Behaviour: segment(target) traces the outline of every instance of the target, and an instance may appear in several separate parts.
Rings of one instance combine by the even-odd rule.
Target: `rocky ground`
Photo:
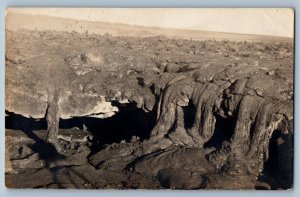
[[[293,43],[280,41],[264,42],[254,42],[218,41],[212,40],[200,41],[168,38],[159,36],[146,38],[70,33],[48,31],[6,30],[6,186],[12,188],[119,188],[159,189],[163,188],[182,189],[288,189],[292,187],[293,175]],[[49,141],[49,130],[58,132],[50,139],[58,142]]]

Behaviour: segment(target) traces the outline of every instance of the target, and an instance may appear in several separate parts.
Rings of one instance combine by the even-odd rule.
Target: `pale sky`
[[[294,33],[294,13],[292,9],[284,8],[220,8],[216,9],[200,8],[12,8],[7,11],[15,13],[44,15],[83,20],[118,23],[133,25],[158,27],[163,28],[187,29],[225,32],[236,33],[249,34],[268,35],[288,37],[293,37]]]

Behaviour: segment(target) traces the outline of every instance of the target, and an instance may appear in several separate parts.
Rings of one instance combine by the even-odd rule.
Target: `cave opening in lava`
[[[120,103],[114,100],[111,105],[118,107],[118,112],[113,116],[105,118],[99,118],[86,116],[82,117],[74,117],[67,119],[60,118],[59,123],[59,130],[70,130],[76,128],[82,131],[86,130],[93,135],[92,147],[93,151],[99,151],[104,145],[108,145],[114,143],[118,143],[122,141],[131,141],[133,138],[143,140],[149,138],[150,132],[154,126],[155,122],[155,117],[153,112],[145,112],[143,109],[137,108],[135,103]],[[39,131],[43,131],[47,130],[47,123],[46,118],[37,119],[24,117],[24,116],[8,112],[5,119],[6,129],[21,130],[29,137],[35,140],[39,140],[35,133]]]

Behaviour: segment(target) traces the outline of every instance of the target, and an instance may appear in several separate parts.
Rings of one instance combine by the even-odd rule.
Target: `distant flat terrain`
[[[94,22],[81,20],[77,20],[55,17],[49,16],[35,15],[31,15],[8,13],[6,16],[6,29],[13,30],[24,29],[33,30],[37,30],[41,31],[46,30],[73,32],[92,34],[109,34],[113,36],[124,36],[143,37],[164,36],[169,38],[180,39],[207,40],[211,39],[222,40],[247,41],[293,41],[293,38],[273,36],[243,34],[229,33],[206,31],[193,30],[173,29],[166,29],[151,27],[134,26],[130,25],[100,22]]]

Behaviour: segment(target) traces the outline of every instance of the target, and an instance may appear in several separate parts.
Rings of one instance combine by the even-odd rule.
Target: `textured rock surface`
[[[70,33],[27,31],[16,32],[6,31],[6,38],[6,133],[6,145],[13,170],[7,170],[6,183],[7,187],[93,188],[162,188],[185,189],[287,189],[292,187],[293,157],[293,44],[288,42],[265,42],[201,41],[168,39],[163,37],[140,38],[126,37],[118,37]],[[43,182],[30,181],[44,175],[49,177]],[[23,185],[19,180],[28,179],[30,183]]]

